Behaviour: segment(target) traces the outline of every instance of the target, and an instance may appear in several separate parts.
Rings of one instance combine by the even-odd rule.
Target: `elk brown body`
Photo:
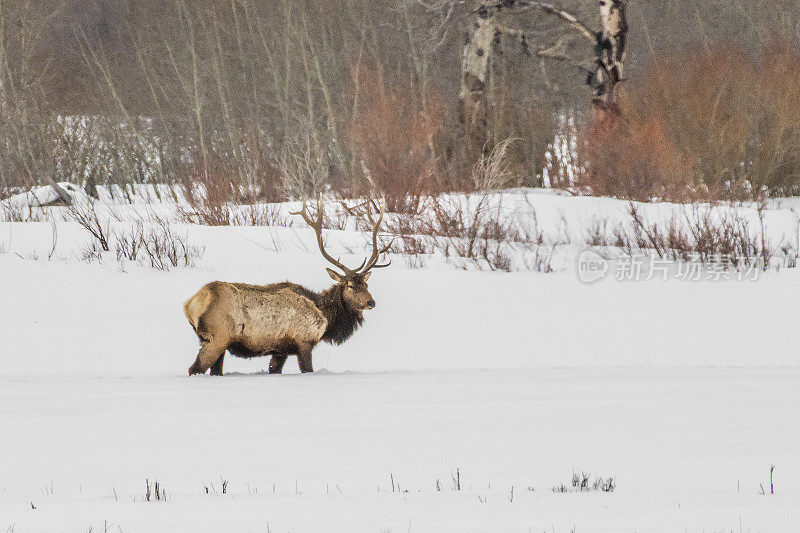
[[[323,257],[343,271],[325,270],[336,283],[326,291],[318,293],[291,282],[277,283],[263,286],[215,281],[204,286],[184,304],[184,313],[199,338],[201,346],[195,361],[189,369],[189,375],[204,373],[210,369],[212,375],[222,375],[223,362],[226,351],[237,357],[272,356],[269,369],[270,373],[280,373],[288,356],[297,355],[301,372],[313,372],[312,351],[320,341],[342,344],[363,323],[363,310],[374,308],[375,304],[366,284],[373,268],[382,268],[389,264],[377,265],[378,257],[390,247],[378,248],[377,235],[382,215],[376,221],[368,215],[373,225],[372,254],[358,269],[349,269],[333,258],[325,251],[322,238],[323,206],[319,203],[315,220],[308,216],[305,204],[299,213],[316,232],[318,244]]]

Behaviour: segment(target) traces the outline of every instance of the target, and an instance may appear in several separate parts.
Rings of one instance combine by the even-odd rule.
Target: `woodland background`
[[[517,39],[501,36],[490,68],[488,126],[483,147],[468,141],[458,107],[462,52],[468,27],[480,2],[436,0],[61,0],[1,0],[0,5],[0,197],[50,181],[72,181],[94,195],[98,185],[166,182],[204,188],[208,202],[282,200],[327,190],[354,196],[373,186],[365,178],[366,167],[394,211],[414,211],[421,195],[483,187],[554,186],[577,192],[644,200],[737,199],[800,194],[800,7],[791,0],[632,0],[628,6],[629,40],[625,79],[619,98],[619,115],[610,120],[593,107],[584,74],[568,63],[539,58],[526,52]],[[557,44],[576,59],[593,53],[557,19],[532,10],[509,14],[504,24],[524,31],[531,47],[546,48]],[[477,184],[470,169],[495,146],[503,143],[507,166],[500,183]],[[596,27],[596,2],[565,0],[560,6]]]

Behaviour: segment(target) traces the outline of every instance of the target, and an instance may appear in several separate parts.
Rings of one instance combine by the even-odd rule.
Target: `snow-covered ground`
[[[196,267],[157,271],[136,263],[117,263],[112,250],[100,265],[79,260],[89,236],[76,224],[54,216],[57,242],[51,222],[0,223],[0,531],[390,531],[640,532],[645,531],[800,531],[800,353],[798,341],[800,270],[769,271],[749,281],[616,281],[612,276],[593,285],[582,283],[568,260],[551,275],[532,271],[504,273],[457,269],[433,259],[423,269],[411,269],[401,257],[369,280],[377,305],[351,340],[338,347],[321,345],[314,351],[315,374],[299,375],[292,359],[284,376],[265,375],[267,359],[225,359],[225,377],[185,376],[197,350],[197,339],[182,314],[181,303],[203,284],[215,279],[257,283],[291,280],[319,290],[330,284],[308,228],[175,226],[206,250]],[[534,191],[530,197],[542,225],[553,228],[566,219],[576,232],[595,215],[624,216],[625,204],[611,199],[574,198]],[[774,238],[796,239],[795,201],[772,204],[765,220]],[[348,263],[359,264],[365,238],[354,230],[328,234],[329,245]],[[572,474],[615,479],[614,492],[572,490]],[[167,501],[144,501],[147,480],[160,482]],[[528,203],[511,193],[504,205]],[[649,205],[650,213],[679,206]],[[143,208],[118,204],[120,211]],[[771,495],[770,466],[775,465]]]
[[[800,399],[800,370],[736,368],[527,369],[349,372],[275,376],[257,374],[189,379],[180,372],[133,375],[121,372],[3,377],[2,487],[0,517],[14,531],[89,531],[165,531],[328,531],[687,531],[788,531],[800,528],[797,404]],[[615,477],[615,492],[553,492],[552,487],[570,483],[573,471]],[[145,479],[158,479],[166,491],[167,502],[144,502]],[[775,464],[775,494],[769,494],[769,464]],[[382,357],[400,356],[387,346]],[[462,490],[453,489],[456,468]],[[228,481],[226,494],[221,494],[221,481]]]

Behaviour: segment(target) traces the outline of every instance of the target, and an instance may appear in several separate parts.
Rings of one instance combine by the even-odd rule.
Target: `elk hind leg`
[[[269,366],[269,374],[281,374],[285,363],[287,359],[287,355],[272,355]]]

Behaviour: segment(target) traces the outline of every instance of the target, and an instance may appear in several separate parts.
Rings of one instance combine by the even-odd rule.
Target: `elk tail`
[[[188,300],[184,303],[184,312],[186,317],[194,329],[197,330],[200,319],[209,307],[212,301],[213,297],[212,291],[207,287],[204,287]]]

